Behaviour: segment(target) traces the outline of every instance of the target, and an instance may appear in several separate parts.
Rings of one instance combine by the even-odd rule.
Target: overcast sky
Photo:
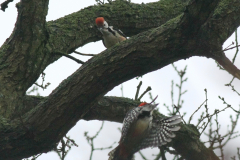
[[[238,110],[240,102],[240,98],[237,94],[232,92],[231,88],[224,85],[231,81],[232,76],[226,72],[219,69],[214,60],[203,57],[191,57],[190,59],[178,61],[175,64],[179,70],[184,68],[187,64],[187,71],[186,76],[189,80],[183,86],[183,90],[188,90],[186,94],[183,96],[184,102],[183,108],[181,112],[188,112],[184,119],[187,121],[191,115],[200,105],[205,99],[205,94],[204,89],[206,88],[208,92],[208,105],[211,113],[216,109],[222,109],[226,107],[218,97],[219,96],[224,97],[226,101]],[[134,98],[137,85],[141,79],[143,83],[141,90],[141,94],[148,86],[152,86],[152,95],[154,96],[158,95],[158,100],[160,112],[167,115],[167,111],[163,104],[171,105],[171,81],[174,80],[174,83],[179,83],[180,79],[170,64],[160,70],[155,71],[147,74],[138,80],[135,78],[124,83],[123,84],[123,89],[124,97]],[[79,146],[80,147],[73,147],[69,154],[67,156],[66,160],[88,160],[90,155],[90,147],[83,135],[85,131],[89,131],[89,135],[94,135],[101,125],[101,121],[86,121],[80,120],[75,127],[71,129],[67,135],[74,139]],[[75,71],[82,66],[71,60],[64,57],[53,64],[46,68],[45,73],[46,73],[45,82],[49,82],[52,84],[45,90],[38,89],[42,96],[46,96],[50,94],[52,90],[56,88],[61,82]],[[72,0],[68,1],[58,0],[50,0],[49,9],[47,17],[47,21],[54,20],[77,11],[88,6],[96,4],[95,0]],[[1,28],[0,31],[0,45],[2,45],[6,38],[8,38],[12,31],[16,20],[17,12],[15,5],[17,1],[16,0],[8,6],[5,12],[0,11]],[[113,142],[118,142],[120,137],[120,133],[117,128],[123,126],[120,123],[106,122],[102,131],[96,141],[94,146],[98,148],[110,146]],[[97,54],[106,49],[105,48],[101,41],[95,43],[91,43],[77,49],[77,51],[85,53],[92,53]],[[235,119],[235,114],[229,109],[225,112],[219,114],[219,121],[221,125],[220,133],[224,135],[227,131],[226,128],[230,123],[229,115],[232,114]],[[230,141],[225,150],[229,150],[228,153],[231,157],[237,152],[236,147],[240,147],[240,138]],[[93,155],[93,160],[108,159],[107,153],[111,150],[106,150],[104,151],[96,151]],[[38,160],[57,160],[59,159],[56,153],[50,152],[39,157]],[[121,84],[112,90],[106,95],[117,96],[121,96]],[[149,159],[153,159],[151,154],[157,153],[157,149],[148,149],[143,152]],[[223,48],[235,41],[235,35],[232,35],[225,43]],[[197,113],[192,122],[195,125],[201,112],[205,111],[204,108]],[[233,83],[238,91],[240,91],[240,81],[235,79]],[[226,52],[227,56],[232,59],[236,49]],[[153,2],[156,0],[145,0],[143,1],[131,0],[135,3],[143,3]],[[176,87],[174,89],[175,105],[177,102],[178,91]],[[86,62],[87,57],[71,54],[74,56]],[[236,62],[237,67],[240,68],[240,55],[238,55]],[[147,94],[142,100],[149,102],[150,100]],[[201,136],[202,141],[207,141],[206,137]],[[139,155],[138,154],[136,160],[140,160]],[[41,84],[41,79],[37,81]],[[1,4],[4,0],[0,0]],[[107,23],[111,25],[111,21]],[[237,128],[240,128],[239,123]]]

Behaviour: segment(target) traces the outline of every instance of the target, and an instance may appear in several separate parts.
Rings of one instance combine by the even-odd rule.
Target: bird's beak
[[[149,104],[151,104],[157,99],[158,95],[152,100],[153,101]]]
[[[159,104],[151,104],[153,105],[149,105],[153,108],[150,110],[154,110],[157,106]]]
[[[143,111],[146,111],[150,112],[154,110],[157,106],[159,104],[149,104],[143,108]]]
[[[144,111],[152,111],[156,108],[158,104],[152,104],[157,98],[159,96],[157,96],[152,100],[151,104],[150,102],[148,106],[144,108]]]

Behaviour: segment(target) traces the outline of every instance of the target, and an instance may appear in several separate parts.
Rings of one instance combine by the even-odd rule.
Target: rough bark
[[[0,145],[0,159],[18,159],[42,152],[50,151],[56,144],[76,123],[80,119],[94,119],[116,121],[121,121],[129,107],[136,102],[124,100],[123,105],[103,105],[108,101],[103,99],[104,94],[117,85],[136,76],[142,75],[151,71],[159,69],[175,61],[196,56],[203,56],[213,58],[218,61],[227,62],[225,55],[221,50],[222,44],[240,24],[240,0],[193,0],[189,1],[181,0],[164,0],[154,3],[137,5],[118,0],[112,3],[99,6],[92,6],[54,21],[46,23],[45,19],[47,12],[48,0],[22,0],[18,5],[18,16],[14,31],[0,49]],[[133,37],[95,56],[83,65],[72,75],[65,80],[47,97],[37,97],[25,96],[25,92],[36,80],[44,69],[60,57],[56,52],[70,53],[84,44],[101,39],[94,25],[94,19],[98,16],[103,16],[113,24],[118,26],[128,35]],[[218,159],[214,153],[203,145],[191,127],[185,125],[171,145],[187,159]],[[229,72],[239,78],[239,70],[230,64],[225,66]],[[113,117],[109,112],[114,113],[118,110],[121,114]],[[100,113],[108,116],[99,116],[96,111]],[[192,144],[195,148],[191,149],[188,144]],[[141,31],[139,35],[131,36]]]

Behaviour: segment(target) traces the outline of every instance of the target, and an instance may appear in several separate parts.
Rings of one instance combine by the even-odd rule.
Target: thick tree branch
[[[47,37],[46,24],[46,17],[48,9],[48,0],[32,0],[30,1],[22,1],[17,5],[19,14],[18,15],[14,30],[12,34],[5,42],[1,48],[1,52],[0,53],[1,57],[0,66],[1,67],[0,74],[1,72],[0,80],[1,84],[8,84],[8,85],[1,85],[1,90],[6,89],[2,87],[7,86],[7,89],[13,91],[17,87],[19,91],[25,92],[36,80],[35,76],[40,74],[38,70],[40,70],[40,65],[43,61],[44,53],[42,53],[46,42]],[[9,87],[9,83],[13,87]]]
[[[97,41],[101,40],[101,35],[97,29],[94,21],[97,16],[102,16],[108,21],[110,25],[116,26],[122,30],[127,36],[132,36],[136,34],[161,25],[180,14],[184,11],[187,4],[189,0],[163,0],[158,2],[146,4],[137,4],[129,3],[126,1],[114,1],[110,4],[107,4],[95,6],[91,6],[56,20],[47,23],[49,33],[48,50],[53,53],[56,49],[68,54],[72,53],[75,49],[88,43]],[[48,64],[53,62],[59,58],[59,56],[54,56],[50,59],[48,59]],[[69,24],[72,27],[69,30]]]
[[[105,51],[86,62],[83,66],[67,79],[63,81],[58,88],[35,108],[23,115],[18,115],[21,123],[17,126],[10,125],[11,130],[19,134],[15,135],[8,132],[0,132],[1,144],[12,146],[11,149],[7,148],[0,150],[0,155],[4,155],[10,158],[10,156],[28,156],[32,154],[51,150],[54,146],[67,132],[70,128],[74,126],[77,121],[85,116],[91,108],[104,94],[115,86],[129,79],[163,67],[170,63],[180,59],[187,58],[193,55],[200,54],[204,55],[205,52],[210,53],[222,47],[220,46],[209,46],[204,51],[200,48],[193,48],[197,46],[189,44],[197,44],[197,39],[191,39],[189,32],[197,32],[197,29],[191,30],[192,27],[200,28],[198,22],[195,27],[192,23],[197,17],[190,15],[191,10],[183,15],[179,16],[165,24],[155,29],[150,30],[140,34],[124,42],[119,45]],[[203,5],[204,9],[208,7],[209,14],[216,6],[218,1],[213,1],[207,6]],[[206,11],[203,13],[199,10],[198,16],[202,18],[202,24],[207,20]],[[18,148],[14,155],[12,149],[12,148]],[[191,4],[190,7],[197,4]],[[176,46],[172,46],[173,42]],[[184,30],[190,30],[187,32]],[[23,144],[28,144],[27,146]]]
[[[0,114],[6,117],[12,117],[18,114],[19,110],[24,107],[21,96],[25,95],[26,91],[38,78],[42,71],[42,64],[44,64],[44,58],[47,57],[45,47],[47,39],[46,21],[46,17],[48,9],[48,0],[22,0],[18,5],[18,15],[14,30],[11,36],[8,38],[0,49],[0,91],[3,96],[0,100],[0,105],[1,107]]]
[[[46,28],[46,23],[45,19],[48,8],[48,0],[44,0],[38,1],[35,0],[31,1],[21,1],[17,6],[19,12],[15,28],[12,34],[0,49],[0,83],[2,84],[0,87],[1,93],[5,95],[4,99],[0,100],[0,106],[6,106],[1,109],[0,113],[8,117],[15,117],[12,113],[21,112],[21,106],[15,106],[15,104],[22,104],[21,100],[21,96],[25,94],[26,90],[32,85],[47,66],[62,56],[55,54],[58,51],[69,54],[71,53],[77,48],[89,42],[95,41],[100,39],[100,35],[95,26],[94,21],[95,17],[103,15],[108,20],[112,20],[111,25],[116,25],[125,30],[128,28],[127,34],[132,35],[139,32],[161,24],[181,13],[187,3],[185,0],[169,1],[162,1],[161,3],[147,4],[146,5],[130,4],[124,1],[117,1],[109,4],[98,6],[92,6],[77,12],[54,21],[48,22]],[[15,98],[14,102],[19,101],[18,103],[12,104],[11,100]],[[122,11],[129,12],[124,15]],[[147,12],[152,13],[152,15],[145,14]],[[124,24],[127,26],[123,27],[119,24]],[[122,23],[124,18],[126,23]],[[108,15],[112,12],[111,16]],[[154,22],[152,24],[148,22]],[[121,23],[116,23],[121,21]]]
[[[1,5],[1,10],[5,12],[5,9],[8,8],[8,4],[11,2],[13,2],[13,0],[6,0],[5,2],[1,3],[0,7]]]
[[[15,45],[14,41],[18,41],[15,31],[0,50],[1,55],[10,55],[5,53],[9,53],[18,57],[13,56],[8,60],[15,65],[10,65],[5,60],[1,67],[5,69],[1,73],[0,82],[3,84],[8,82],[8,85],[2,85],[2,91],[12,95],[5,98],[19,97],[17,96],[24,94],[28,87],[32,85],[46,67],[61,56],[54,54],[57,50],[68,54],[73,52],[77,48],[89,42],[99,40],[99,33],[96,29],[94,24],[93,17],[102,16],[111,21],[112,25],[119,26],[128,36],[150,28],[158,26],[166,22],[170,19],[178,15],[183,11],[188,12],[191,18],[191,23],[187,23],[181,29],[182,31],[192,35],[187,35],[181,34],[171,38],[177,40],[184,40],[186,43],[186,38],[195,38],[196,41],[192,40],[187,47],[198,48],[207,47],[205,55],[200,49],[201,54],[196,52],[196,55],[210,57],[221,60],[223,56],[220,54],[214,54],[209,52],[209,46],[219,47],[222,43],[234,30],[239,24],[239,22],[235,20],[239,17],[239,2],[226,1],[226,6],[224,0],[222,0],[215,11],[209,14],[206,14],[199,19],[197,14],[203,8],[202,12],[207,13],[204,9],[209,8],[204,6],[199,5],[197,0],[192,6],[197,6],[196,11],[190,7],[185,10],[185,7],[188,1],[182,0],[174,1],[165,0],[144,5],[130,4],[124,1],[118,1],[108,4],[86,8],[80,11],[51,22],[48,22],[48,32],[44,29],[45,25],[45,17],[47,9],[47,5],[48,1],[37,3],[39,12],[33,11],[31,15],[34,16],[27,19],[35,19],[42,24],[43,28],[39,30],[39,25],[34,21],[29,26],[27,22],[20,23],[21,15],[23,14],[19,14],[18,22],[15,24],[27,24],[26,27],[17,27],[22,25],[16,25],[16,31],[24,31],[20,37],[27,37],[26,41],[20,41],[19,45]],[[30,38],[35,27],[38,38],[35,43]],[[24,5],[28,6],[30,4],[20,3],[19,6],[19,13],[25,13],[24,12],[23,8]],[[18,54],[19,50],[30,54],[22,57]],[[38,18],[34,18],[35,12],[39,13],[41,10],[43,14]],[[2,114],[7,115],[15,110],[3,111]],[[209,19],[204,25],[200,25],[204,19],[205,21],[207,15]],[[233,26],[221,24],[225,20]],[[171,45],[176,46],[177,41],[172,41]],[[22,46],[26,46],[24,51],[18,48],[22,48]],[[29,49],[25,49],[29,46],[24,44],[31,44]],[[11,52],[14,47],[17,52]],[[226,14],[223,18],[220,13]],[[22,70],[19,68],[27,68],[27,70]],[[123,9],[128,13],[123,14]],[[203,27],[200,31],[196,28]],[[15,96],[11,93],[16,93],[19,94]],[[26,76],[28,80],[22,80]],[[108,12],[111,12],[111,16],[109,16]],[[211,2],[205,4],[211,5]],[[230,4],[234,2],[234,6]],[[70,25],[72,29],[68,29]],[[19,59],[23,59],[23,61],[19,61]],[[14,60],[18,60],[16,64]],[[235,68],[233,66],[227,68]],[[19,75],[27,75],[22,77]],[[9,85],[10,82],[14,84]],[[1,59],[5,59],[3,56]],[[234,71],[228,71],[231,73]],[[9,86],[6,88],[3,86]],[[158,43],[163,43],[164,41]]]
[[[194,125],[181,125],[182,129],[177,133],[177,137],[173,139],[173,142],[169,143],[168,146],[172,147],[177,150],[179,154],[183,155],[186,159],[203,160],[212,158],[214,160],[218,158],[212,150],[206,148],[199,138],[199,133]],[[122,123],[123,119],[126,114],[132,107],[137,106],[140,102],[131,99],[118,97],[104,97],[101,99],[91,107],[91,110],[81,119],[88,120],[105,120],[118,122]],[[25,100],[25,104],[32,105],[30,104],[35,104],[42,101],[45,97],[26,96]],[[29,126],[23,123],[19,120],[22,124],[23,130],[25,130],[25,138],[35,138],[35,132],[27,127]],[[154,118],[164,118],[165,116],[161,114],[156,111],[154,114]],[[9,124],[8,129],[11,128]],[[1,119],[2,122],[5,119]],[[80,105],[77,107],[81,107]],[[20,137],[22,136],[18,135]],[[6,124],[6,119],[5,122]],[[62,122],[57,122],[60,123]]]

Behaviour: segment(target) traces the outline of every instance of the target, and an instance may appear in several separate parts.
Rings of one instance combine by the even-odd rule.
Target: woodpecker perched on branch
[[[118,146],[113,150],[109,154],[109,160],[132,160],[134,153],[142,149],[150,147],[158,147],[166,144],[171,141],[171,139],[175,137],[174,131],[178,131],[180,128],[180,126],[175,126],[181,122],[181,117],[178,115],[162,119],[153,119],[152,113],[158,104],[152,104],[157,97],[150,103],[145,103],[147,102],[142,103],[138,106],[129,111],[126,115],[123,122],[122,133]]]
[[[115,45],[115,44],[123,41],[126,40],[126,37],[121,30],[115,30],[114,31],[113,26],[108,26],[108,24],[104,19],[103,17],[97,17],[95,21],[98,28],[101,33],[102,33],[103,37],[103,43],[106,48],[109,48]]]

